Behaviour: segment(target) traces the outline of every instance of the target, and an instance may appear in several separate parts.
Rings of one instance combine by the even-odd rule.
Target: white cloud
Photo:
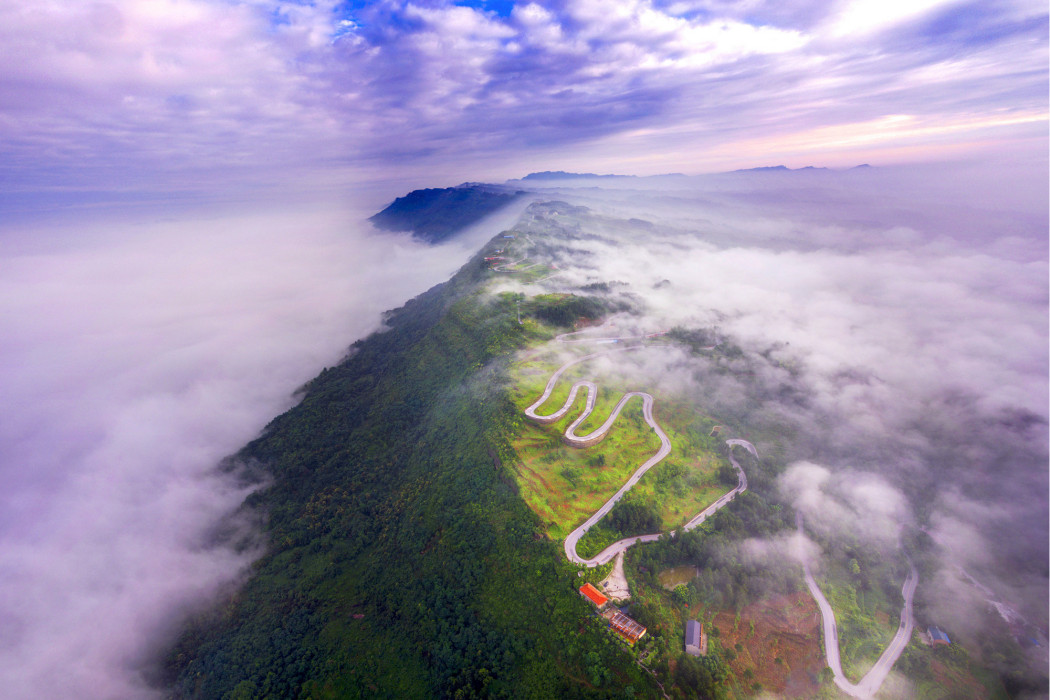
[[[882,31],[902,23],[919,18],[936,10],[950,6],[960,0],[850,0],[843,4],[831,21],[828,30],[832,36],[841,38],[861,36]]]
[[[591,207],[599,216],[650,221],[651,228],[584,219],[581,234],[605,236],[605,241],[587,241],[589,270],[549,280],[548,287],[567,291],[593,281],[623,280],[644,310],[639,323],[653,330],[673,326],[716,328],[749,353],[733,361],[717,355],[684,363],[670,353],[645,363],[645,383],[667,393],[688,393],[701,409],[731,424],[787,464],[777,481],[781,496],[804,515],[806,531],[831,544],[862,541],[896,557],[901,534],[922,527],[942,545],[935,588],[961,565],[1031,620],[1046,617],[1046,454],[1050,325],[1047,319],[1046,163],[1017,168],[1012,162],[983,161],[914,168],[733,174],[720,176],[589,182],[554,190],[551,195]],[[972,594],[938,600],[935,613],[943,624],[966,628],[986,599]],[[774,560],[785,543],[752,542],[745,551]]]
[[[0,670],[6,698],[25,700],[45,697],[122,698],[151,696],[139,677],[140,665],[165,641],[172,618],[235,579],[254,554],[206,547],[210,530],[239,504],[247,492],[213,471],[219,460],[240,448],[293,401],[291,393],[325,366],[335,364],[353,340],[378,327],[381,312],[447,278],[494,229],[437,249],[394,236],[370,236],[367,225],[332,207],[316,204],[285,209],[263,206],[250,213],[209,213],[131,223],[121,220],[8,230],[0,247],[5,274],[0,282],[0,508]]]
[[[1045,120],[1045,40],[1028,27],[1037,8],[1000,5],[968,30],[985,37],[993,29],[1001,35],[993,41],[951,36],[949,43],[898,43],[892,31],[869,36],[864,42],[826,39],[817,28],[830,10],[817,2],[784,8],[771,3],[702,3],[691,9],[642,1],[574,0],[555,7],[520,4],[506,17],[468,7],[427,3],[365,4],[352,12],[336,2],[164,0],[115,0],[107,2],[9,4],[0,9],[0,58],[9,69],[0,78],[0,161],[19,184],[41,187],[60,172],[66,184],[179,187],[251,177],[278,180],[275,169],[293,167],[332,173],[342,167],[375,172],[376,165],[414,175],[425,167],[477,179],[480,166],[509,175],[525,163],[571,153],[587,170],[607,161],[634,169],[709,169],[763,159],[877,151],[888,157],[906,147],[921,153],[941,143],[975,149],[993,127],[1024,144],[1045,137],[1017,119]],[[866,3],[844,6],[843,23],[873,14]],[[898,20],[925,3],[878,10]],[[906,115],[911,124],[883,124],[887,115]],[[1003,33],[998,21],[1014,22]]]

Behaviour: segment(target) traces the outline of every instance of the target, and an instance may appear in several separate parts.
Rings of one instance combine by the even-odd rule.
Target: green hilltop
[[[588,615],[587,604],[575,593],[576,574],[524,503],[502,464],[513,459],[508,439],[518,419],[514,405],[502,394],[498,359],[529,342],[510,298],[482,296],[477,285],[488,271],[480,254],[451,279],[388,315],[389,329],[355,344],[348,360],[323,372],[307,386],[300,404],[275,420],[235,460],[267,467],[273,484],[250,498],[246,508],[268,514],[269,551],[255,566],[247,583],[217,612],[198,618],[169,656],[166,672],[175,697],[241,698],[430,697],[604,697],[614,688],[652,697],[656,685]]]

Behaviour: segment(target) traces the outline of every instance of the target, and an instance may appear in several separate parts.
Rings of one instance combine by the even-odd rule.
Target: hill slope
[[[273,486],[250,499],[248,510],[269,513],[270,552],[256,564],[254,575],[217,617],[202,618],[185,633],[168,660],[166,672],[174,697],[475,697],[596,697],[622,693],[629,686],[644,696],[653,696],[656,686],[599,627],[575,591],[576,577],[515,491],[500,462],[511,457],[506,439],[515,411],[500,390],[500,362],[479,369],[526,341],[511,299],[475,295],[484,262],[479,255],[447,283],[420,296],[389,316],[390,330],[358,342],[350,359],[318,376],[306,388],[302,403],[277,419],[236,457],[243,463],[263,463],[272,474]]]

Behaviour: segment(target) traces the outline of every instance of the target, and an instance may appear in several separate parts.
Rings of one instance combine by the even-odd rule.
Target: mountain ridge
[[[497,185],[466,183],[457,187],[419,189],[397,198],[385,208],[368,219],[377,229],[393,232],[410,232],[415,237],[433,245],[454,236],[465,228],[511,203],[526,193],[522,191],[508,191]]]

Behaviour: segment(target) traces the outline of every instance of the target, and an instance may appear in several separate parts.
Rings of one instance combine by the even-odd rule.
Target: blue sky
[[[539,168],[627,173],[706,172],[768,164],[846,166],[1004,154],[1046,154],[1048,56],[1046,3],[1033,1],[865,0],[783,2],[768,0],[560,0],[553,2],[361,2],[254,0],[119,0],[6,3],[0,13],[0,182],[8,193],[83,190],[169,192],[321,187],[384,179],[432,184],[514,177]]]

